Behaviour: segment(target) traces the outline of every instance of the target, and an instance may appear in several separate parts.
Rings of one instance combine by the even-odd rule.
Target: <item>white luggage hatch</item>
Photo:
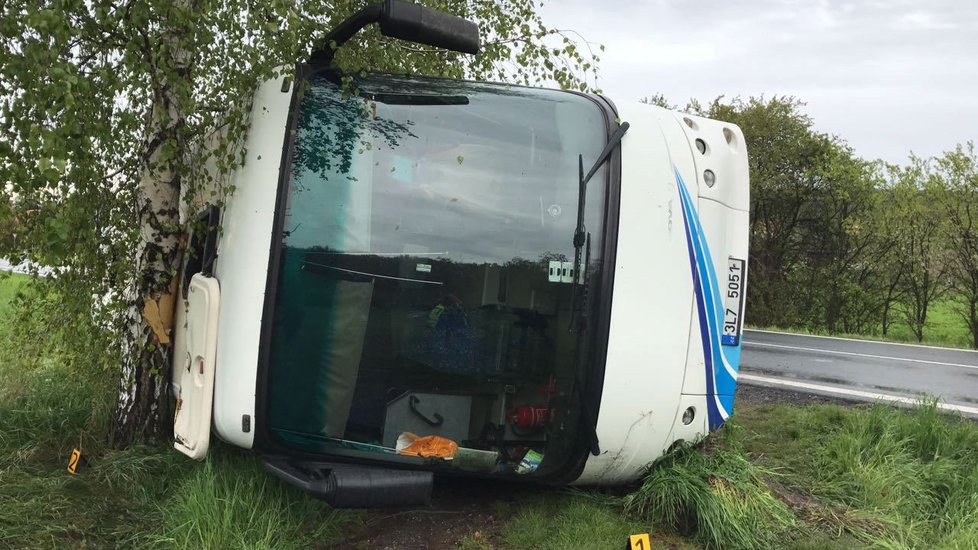
[[[174,422],[174,448],[192,458],[200,460],[205,457],[209,444],[214,386],[215,358],[216,354],[220,289],[217,279],[197,273],[193,276],[188,287],[186,306],[186,319],[185,346],[178,346],[175,351],[173,381],[179,392],[176,400]]]

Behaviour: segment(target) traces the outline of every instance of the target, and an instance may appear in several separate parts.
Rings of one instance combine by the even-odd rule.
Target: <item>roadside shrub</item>
[[[332,510],[326,504],[282,483],[262,470],[255,455],[219,447],[211,449],[208,460],[194,469],[160,506],[164,521],[158,533],[147,536],[146,544],[156,547],[205,549],[246,548],[302,549],[321,546],[340,539],[343,530],[360,517],[352,512]]]
[[[651,465],[641,487],[625,498],[625,512],[649,519],[655,525],[673,529],[710,548],[755,548],[772,545],[783,538],[787,531],[795,525],[795,519],[790,509],[774,495],[760,478],[761,472],[740,452],[724,449],[716,449],[709,452],[688,445],[679,448]]]
[[[0,281],[0,287],[6,288],[6,303],[0,303],[0,442],[0,452],[10,466],[39,461],[63,460],[69,450],[84,437],[86,447],[92,449],[102,446],[115,395],[113,376],[104,368],[106,349],[96,343],[101,333],[89,322],[69,312],[64,303],[44,282],[24,278],[14,279],[9,276]]]
[[[924,547],[972,548],[978,538],[978,424],[942,413],[932,401],[910,411],[903,411],[884,406],[878,406],[860,414],[847,415],[839,428],[818,447],[813,449],[812,472],[815,478],[813,489],[816,494],[846,506],[875,511],[893,527],[881,537],[866,536],[867,542]]]

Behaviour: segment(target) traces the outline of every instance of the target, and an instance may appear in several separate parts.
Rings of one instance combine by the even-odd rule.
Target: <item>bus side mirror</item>
[[[480,48],[480,33],[478,25],[465,19],[444,13],[434,9],[400,0],[387,0],[383,6],[383,13],[379,21],[381,33],[386,36],[464,53],[477,54]]]
[[[403,0],[386,0],[380,4],[369,4],[342,22],[327,34],[322,46],[312,53],[310,63],[330,65],[337,48],[351,38],[361,29],[370,24],[379,23],[382,34],[386,36],[464,53],[477,54],[480,48],[480,33],[478,25],[471,21]]]

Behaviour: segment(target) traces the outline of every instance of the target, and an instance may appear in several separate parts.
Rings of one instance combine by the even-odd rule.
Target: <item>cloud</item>
[[[922,5],[915,1],[765,0],[746,2],[659,0],[596,3],[584,0],[556,0],[542,9],[548,24],[574,29],[592,41],[605,44],[598,85],[618,103],[661,92],[678,104],[693,97],[706,101],[719,96],[791,94],[805,100],[818,128],[846,139],[861,156],[903,162],[910,150],[922,155],[938,154],[959,142],[977,138],[972,122],[978,119],[978,103],[971,100],[978,84],[978,3],[938,0]]]
[[[948,21],[941,20],[937,14],[926,12],[915,11],[900,16],[897,21],[897,28],[901,30],[948,30],[956,28],[956,25]]]

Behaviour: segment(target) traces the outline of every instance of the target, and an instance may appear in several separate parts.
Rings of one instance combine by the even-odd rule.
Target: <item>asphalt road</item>
[[[24,274],[30,274],[29,266],[25,264],[14,265],[4,258],[0,258],[0,271]],[[38,273],[43,277],[49,275],[51,271],[49,268],[41,268]]]
[[[943,408],[978,417],[978,352],[931,347],[747,330],[744,334],[740,373],[741,383],[779,387],[866,401],[884,401],[909,404],[927,396],[940,397]]]
[[[10,262],[3,258],[0,258],[0,271],[8,271],[20,273],[24,271],[21,266],[13,266]]]

